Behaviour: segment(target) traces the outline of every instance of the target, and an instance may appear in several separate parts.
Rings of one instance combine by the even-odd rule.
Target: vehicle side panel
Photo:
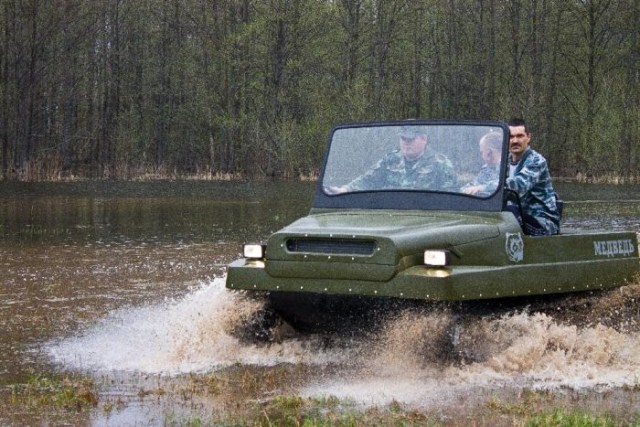
[[[503,265],[452,265],[448,267],[434,268],[418,265],[411,266],[388,281],[374,280],[356,280],[324,278],[272,277],[266,271],[262,262],[250,262],[239,260],[230,265],[227,280],[228,288],[237,289],[302,292],[312,292],[323,294],[380,296],[386,297],[435,300],[467,300],[558,293],[616,287],[634,278],[639,266],[636,233],[598,233],[587,235],[564,235],[548,237],[524,237],[524,259]],[[548,254],[550,245],[567,253],[564,258],[549,260]],[[330,264],[320,268],[331,269]],[[466,253],[463,247],[460,253]]]

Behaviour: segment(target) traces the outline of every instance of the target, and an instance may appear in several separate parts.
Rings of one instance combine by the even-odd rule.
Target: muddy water
[[[265,376],[252,398],[261,399],[281,392],[316,397],[331,395],[369,405],[385,405],[395,402],[438,414],[444,420],[473,412],[475,407],[495,395],[505,399],[528,390],[561,390],[570,405],[580,393],[582,404],[631,416],[638,412],[640,379],[640,284],[603,294],[570,296],[536,315],[525,310],[458,321],[446,308],[422,313],[404,312],[373,337],[328,343],[324,338],[295,336],[267,347],[242,344],[228,333],[242,312],[254,309],[256,303],[224,290],[224,266],[239,255],[240,242],[265,238],[271,232],[308,211],[313,183],[151,183],[0,184],[0,385],[6,398],[10,385],[22,383],[35,373],[78,372],[92,376],[100,386],[102,402],[118,402],[118,411],[96,409],[79,422],[97,425],[158,425],[175,415],[206,414],[244,397],[230,391],[205,400],[192,395],[188,406],[158,393],[156,400],[140,401],[140,389],[178,389],[189,375],[220,372],[249,367]],[[640,190],[635,187],[557,185],[566,202],[564,226],[574,228],[640,230]],[[23,423],[39,420],[36,414],[18,415],[2,410],[0,420]],[[449,359],[443,346],[455,322],[456,357]]]

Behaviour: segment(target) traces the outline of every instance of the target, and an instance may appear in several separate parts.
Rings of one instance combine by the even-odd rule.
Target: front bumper
[[[271,277],[265,269],[265,262],[242,259],[234,261],[228,268],[226,285],[228,289],[257,291],[314,293],[318,294],[366,296],[443,301],[455,301],[485,299],[572,292],[616,287],[633,278],[638,268],[638,258],[612,259],[539,264],[522,264],[502,266],[458,266],[440,267],[414,266],[400,272],[387,281],[289,277]]]

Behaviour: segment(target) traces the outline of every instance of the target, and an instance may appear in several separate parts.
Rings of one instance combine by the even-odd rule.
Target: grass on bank
[[[631,422],[619,420],[606,415],[601,416],[591,415],[580,410],[570,410],[558,408],[531,413],[511,414],[507,415],[499,411],[493,411],[488,405],[482,413],[464,418],[454,418],[404,409],[401,404],[395,402],[385,407],[361,408],[353,402],[339,400],[335,396],[322,399],[308,399],[293,395],[280,396],[259,404],[251,404],[251,411],[241,416],[226,414],[219,414],[211,418],[201,417],[178,418],[173,413],[165,418],[163,426],[241,426],[264,427],[351,427],[374,426],[423,427],[438,427],[463,425],[472,426],[500,426],[543,427],[602,427],[635,426],[639,425],[640,419]]]
[[[0,181],[47,182],[116,180],[133,181],[193,180],[198,181],[227,181],[266,180],[275,178],[269,174],[256,172],[252,173],[232,172],[224,172],[205,167],[190,171],[184,170],[174,165],[165,165],[158,167],[149,164],[141,165],[120,164],[109,167],[92,167],[78,168],[73,171],[64,169],[61,158],[55,157],[29,162],[20,170],[0,171]],[[597,184],[631,185],[640,183],[640,173],[623,174],[610,170],[599,170],[597,171],[578,171],[573,175],[554,175],[553,180],[558,181]],[[282,180],[301,181],[316,181],[319,177],[320,171],[316,169],[306,172],[283,171],[277,178]]]
[[[45,408],[45,407],[66,409],[78,411],[97,406],[99,398],[92,379],[88,377],[62,376],[49,376],[37,374],[31,374],[28,378],[27,382],[23,384],[17,384],[9,386],[11,393],[11,404],[30,408]]]
[[[158,167],[151,165],[140,165],[136,166],[124,164],[108,167],[87,167],[71,170],[65,169],[59,159],[46,159],[42,161],[29,162],[20,170],[13,169],[4,172],[0,171],[0,181],[46,182],[90,181],[111,180],[134,181],[192,180],[215,181],[233,181],[278,179],[306,181],[317,180],[319,174],[318,170],[303,172],[284,171],[276,177],[258,171],[242,172],[223,172],[204,167],[193,170],[185,170],[174,165],[165,165]]]
[[[530,417],[526,420],[525,427],[532,427],[613,427],[624,425],[607,416],[601,417],[594,416],[581,412],[567,412],[561,409],[556,409],[550,412],[547,412]],[[637,422],[631,424],[638,425]]]
[[[555,401],[553,393],[526,390],[516,400],[502,401],[494,396],[476,407],[466,408],[458,413],[416,410],[396,401],[384,406],[364,406],[350,399],[340,399],[334,396],[307,398],[292,393],[276,394],[265,398],[264,383],[274,380],[264,373],[254,376],[250,370],[236,369],[230,377],[218,374],[196,375],[180,386],[143,390],[138,393],[138,403],[151,406],[158,404],[160,396],[174,402],[163,416],[162,425],[169,426],[339,427],[382,426],[424,427],[468,425],[476,426],[573,427],[640,426],[640,412],[633,415],[634,419],[622,419],[622,415],[591,414],[580,408],[564,408]],[[114,400],[113,393],[106,399],[102,398],[92,378],[72,375],[53,375],[31,374],[26,382],[9,386],[10,398],[0,406],[0,419],[25,421],[38,419],[42,422],[41,414],[47,414],[47,420],[74,420],[74,415],[82,414],[86,417],[100,410],[107,418],[112,411],[124,410],[127,405],[124,400]],[[196,401],[210,401],[209,410],[203,410]],[[290,372],[284,376],[298,375]]]

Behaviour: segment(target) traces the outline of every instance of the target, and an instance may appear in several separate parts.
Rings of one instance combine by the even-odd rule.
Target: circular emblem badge
[[[506,243],[505,248],[508,259],[513,262],[519,262],[523,260],[524,256],[524,243],[522,237],[520,233],[506,233]]]

